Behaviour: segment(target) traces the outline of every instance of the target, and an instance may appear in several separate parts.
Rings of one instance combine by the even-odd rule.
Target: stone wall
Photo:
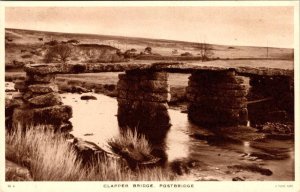
[[[20,124],[24,127],[24,126],[40,124],[46,125],[50,125],[57,131],[64,131],[68,130],[72,128],[69,120],[72,116],[72,109],[70,106],[62,105],[61,99],[59,94],[57,86],[54,82],[55,78],[55,73],[58,71],[50,65],[48,66],[44,65],[38,66],[38,65],[33,67],[29,66],[25,67],[26,75],[25,80],[19,80],[15,82],[15,89],[20,92],[14,99],[22,103],[18,108],[14,109],[13,116],[13,125],[14,127]]]
[[[164,72],[155,72],[144,70],[131,70],[119,75],[119,80],[117,85],[118,93],[118,118],[119,126],[125,128],[137,129],[138,132],[144,134],[153,142],[160,142],[160,140],[165,138],[167,131],[170,126],[170,120],[168,112],[168,106],[167,101],[170,101],[169,85],[167,80],[168,74]]]
[[[240,124],[246,125],[248,118],[247,103],[246,95],[247,93],[246,88],[243,77],[237,76],[234,70],[218,71],[206,71],[202,70],[204,71],[193,72],[189,79],[189,83],[187,89],[187,98],[189,102],[188,107],[188,116],[191,121],[201,126],[234,126]]]

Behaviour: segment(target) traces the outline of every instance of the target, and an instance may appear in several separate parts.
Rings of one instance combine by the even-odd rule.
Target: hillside
[[[189,51],[189,56],[199,57],[200,53],[199,43],[168,40],[151,39],[130,37],[126,37],[102,35],[63,33],[38,31],[15,29],[6,28],[5,31],[5,49],[6,47],[5,61],[6,65],[20,65],[28,63],[35,63],[42,62],[48,48],[44,43],[55,40],[61,42],[66,42],[71,40],[75,40],[79,42],[79,47],[77,44],[73,60],[75,62],[85,62],[98,61],[98,57],[103,57],[108,58],[108,61],[115,59],[119,61],[123,59],[116,56],[117,50],[124,52],[127,50],[134,49],[137,54],[144,51],[146,47],[151,47],[153,55],[164,56],[168,59],[174,57],[181,57],[180,55]],[[239,46],[211,45],[209,48],[213,54],[210,58],[217,59],[266,59],[266,58],[274,60],[293,60],[294,49]],[[100,49],[98,45],[103,45]],[[115,51],[112,50],[116,47]],[[72,46],[75,46],[73,42]]]

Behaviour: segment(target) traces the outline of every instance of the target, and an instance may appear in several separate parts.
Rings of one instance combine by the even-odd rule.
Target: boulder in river
[[[96,100],[98,99],[94,96],[90,95],[83,95],[85,96],[81,96],[81,100]]]

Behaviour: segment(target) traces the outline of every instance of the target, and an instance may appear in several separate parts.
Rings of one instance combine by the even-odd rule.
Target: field
[[[151,39],[131,37],[125,37],[101,35],[77,34],[48,32],[14,29],[5,29],[5,47],[6,51],[5,58],[5,62],[6,66],[21,66],[30,63],[42,63],[47,50],[46,43],[55,40],[59,42],[73,40],[79,41],[79,45],[83,44],[104,45],[118,49],[122,52],[133,49],[136,54],[144,53],[146,47],[151,47],[152,51],[150,58],[153,59],[157,58],[166,59],[178,58],[181,60],[188,60],[199,59],[201,49],[199,46],[199,42],[187,42],[167,40]],[[293,60],[294,53],[293,49],[264,47],[257,47],[226,45],[210,45],[209,49],[212,54],[210,59],[227,60],[246,59],[251,60],[255,59],[264,60]],[[91,61],[95,60],[95,55],[107,54],[107,50],[99,50],[95,45],[87,48],[76,46],[78,49],[75,56],[71,60],[70,62],[74,62]],[[191,55],[184,57],[180,56],[187,52]]]

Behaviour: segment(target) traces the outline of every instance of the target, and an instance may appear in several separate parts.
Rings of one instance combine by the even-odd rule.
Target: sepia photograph
[[[159,2],[98,3],[76,6],[74,2],[55,3],[33,2],[25,4],[8,2],[1,5],[3,11],[1,45],[4,49],[1,59],[3,65],[3,86],[1,98],[3,102],[3,141],[1,191],[18,191],[29,182],[33,186],[31,191],[43,191],[36,186],[68,181],[65,186],[80,181],[85,184],[73,191],[83,190],[92,182],[99,187],[93,191],[162,190],[199,191],[203,182],[212,188],[224,183],[246,189],[246,181],[256,181],[262,186],[271,181],[273,191],[280,189],[284,191],[298,191],[296,166],[297,154],[296,107],[295,99],[299,96],[298,88],[299,40],[299,2],[288,1],[275,4],[249,5],[239,2],[214,4]]]

